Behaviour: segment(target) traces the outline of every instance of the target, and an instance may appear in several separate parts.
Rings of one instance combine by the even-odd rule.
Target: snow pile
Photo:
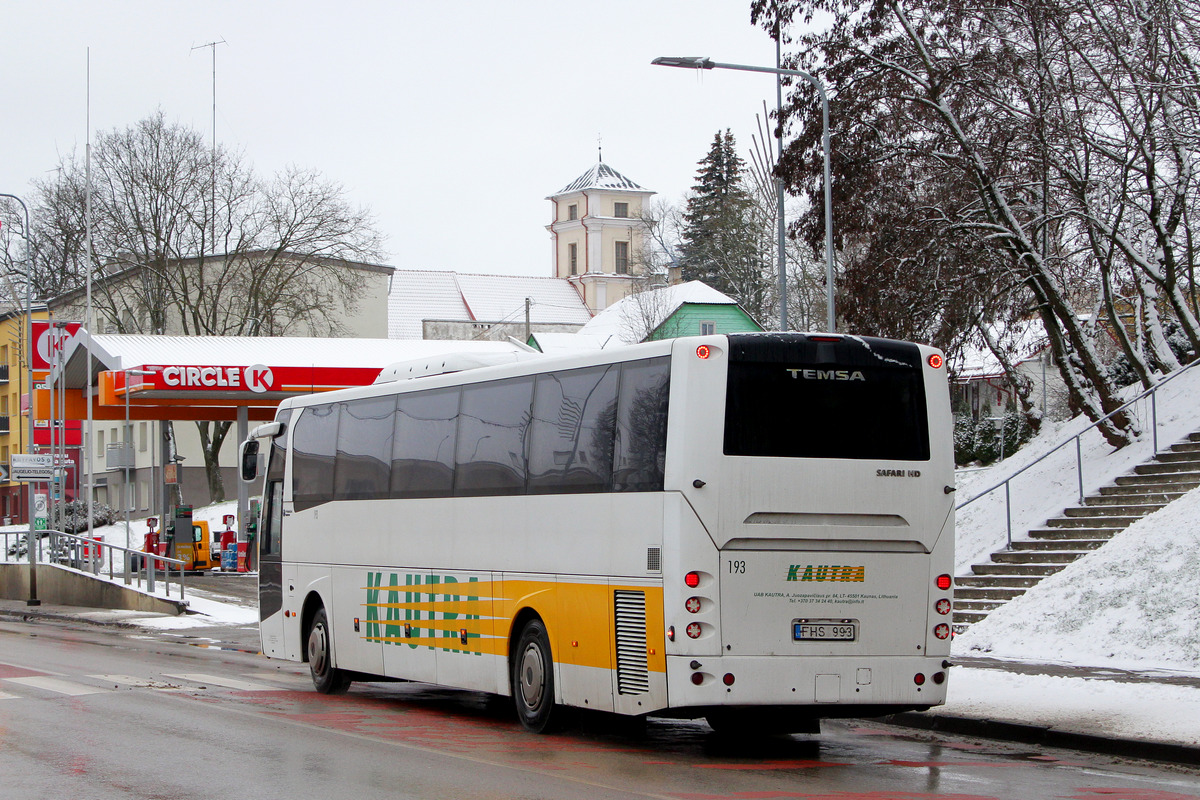
[[[956,668],[951,677],[951,690],[946,704],[938,712],[964,717],[989,720],[1006,720],[1106,737],[1173,743],[1200,746],[1200,691],[1192,687],[1157,684],[1144,684],[1043,675],[1029,675],[982,669]]]
[[[954,648],[958,653],[973,654],[1140,669],[1152,666],[1169,669],[1200,671],[1200,488],[1152,514],[1144,517],[1097,550],[1042,581],[1024,595],[1001,606],[955,639]]]

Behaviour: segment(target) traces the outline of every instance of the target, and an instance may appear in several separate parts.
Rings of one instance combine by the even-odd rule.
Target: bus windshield
[[[831,341],[763,336],[731,336],[725,420],[724,454],[736,456],[923,461],[930,459],[928,423],[920,353],[916,345],[861,337],[842,337]]]

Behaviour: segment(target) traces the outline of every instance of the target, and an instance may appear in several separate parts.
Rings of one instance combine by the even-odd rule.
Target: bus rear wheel
[[[517,642],[512,661],[512,688],[517,715],[523,727],[534,733],[544,733],[549,731],[554,713],[554,685],[552,656],[545,627],[541,620],[533,619],[525,625]]]
[[[330,631],[325,609],[321,606],[315,613],[307,638],[307,653],[311,676],[316,691],[325,694],[342,694],[349,688],[351,680],[347,674],[333,665]]]

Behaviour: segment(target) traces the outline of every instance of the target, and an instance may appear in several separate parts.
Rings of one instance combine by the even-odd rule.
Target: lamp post
[[[16,201],[23,209],[25,226],[23,230],[26,254],[26,329],[28,340],[28,350],[26,354],[29,405],[28,410],[28,443],[29,453],[33,453],[34,426],[33,411],[33,401],[34,395],[33,380],[32,350],[35,345],[32,332],[32,251],[30,239],[29,213],[26,204],[15,195],[0,192],[0,197],[8,198]],[[27,486],[28,498],[28,527],[27,546],[30,570],[29,580],[30,586],[30,595],[27,601],[28,606],[38,606],[42,603],[37,597],[37,573],[36,568],[34,518],[35,510],[34,485],[30,482]]]
[[[725,69],[802,77],[809,82],[818,92],[822,105],[822,117],[823,127],[822,144],[824,167],[824,191],[826,247],[827,331],[836,332],[836,322],[834,300],[834,257],[833,252],[829,106],[823,83],[806,71],[715,62],[705,57],[659,57],[650,62],[654,65],[696,69]],[[781,225],[779,264],[781,288],[783,284],[785,270],[783,232]],[[783,319],[786,325],[786,315]]]

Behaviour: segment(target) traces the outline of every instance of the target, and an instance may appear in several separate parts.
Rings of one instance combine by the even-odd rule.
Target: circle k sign
[[[269,367],[261,365],[255,365],[245,368],[244,374],[245,380],[245,384],[252,392],[261,393],[269,391],[274,381],[274,377],[272,371]]]

